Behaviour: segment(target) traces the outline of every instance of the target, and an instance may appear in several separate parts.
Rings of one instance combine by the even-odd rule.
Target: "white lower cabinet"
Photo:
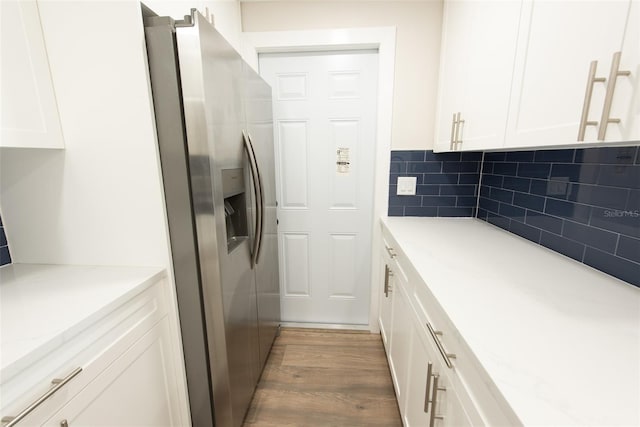
[[[122,355],[75,397],[42,425],[51,427],[98,426],[158,426],[173,425],[172,420],[176,417],[172,412],[171,397],[173,393],[172,387],[174,383],[170,361],[168,345],[169,341],[168,322],[166,318],[157,324]]]
[[[406,401],[406,385],[408,373],[408,358],[410,350],[411,329],[408,327],[411,323],[410,308],[406,294],[400,280],[396,280],[396,286],[393,297],[393,319],[390,332],[392,342],[390,351],[387,353],[399,407],[402,408]]]
[[[390,336],[390,330],[392,319],[392,301],[394,285],[394,276],[395,274],[393,261],[388,250],[392,250],[388,244],[383,241],[384,248],[381,255],[382,273],[383,280],[379,295],[379,323],[382,339],[386,350],[389,351],[391,343]]]

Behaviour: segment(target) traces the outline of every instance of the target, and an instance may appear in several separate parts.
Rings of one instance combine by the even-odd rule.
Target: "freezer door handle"
[[[262,197],[262,185],[260,179],[255,153],[251,140],[247,132],[243,129],[243,138],[245,149],[248,156],[252,179],[256,206],[255,227],[253,245],[251,253],[252,257],[251,263],[253,268],[258,262],[259,251],[261,242],[262,232],[262,226],[263,222],[262,217],[262,208],[263,204]]]

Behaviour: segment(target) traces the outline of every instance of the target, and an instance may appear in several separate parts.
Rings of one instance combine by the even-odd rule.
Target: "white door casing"
[[[377,52],[369,50],[328,52],[265,54],[260,56],[260,72],[273,88],[278,197],[279,202],[282,317],[283,322],[359,325],[368,325],[371,281],[371,240],[376,134],[375,130],[377,74]]]

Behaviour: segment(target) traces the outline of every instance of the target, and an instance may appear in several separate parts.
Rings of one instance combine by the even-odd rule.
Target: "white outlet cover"
[[[397,182],[397,195],[416,195],[416,187],[417,177],[398,177]]]

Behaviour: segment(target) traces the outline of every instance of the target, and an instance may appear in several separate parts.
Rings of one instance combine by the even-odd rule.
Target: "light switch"
[[[416,185],[417,177],[398,177],[397,182],[397,195],[416,195]]]

